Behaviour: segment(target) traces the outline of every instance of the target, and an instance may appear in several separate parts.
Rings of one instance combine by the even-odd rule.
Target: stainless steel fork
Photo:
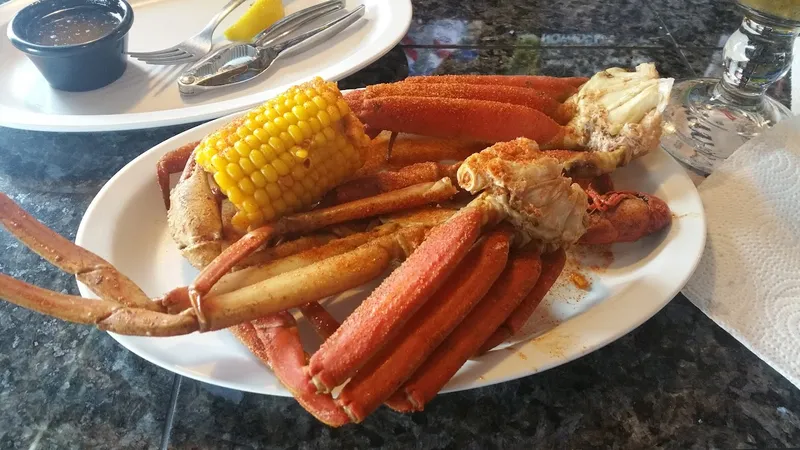
[[[210,52],[212,48],[212,39],[215,30],[222,21],[235,9],[247,0],[230,0],[221,11],[217,13],[205,27],[196,35],[176,45],[161,50],[149,52],[128,52],[127,54],[132,57],[149,64],[156,65],[171,65],[187,63],[197,61]]]

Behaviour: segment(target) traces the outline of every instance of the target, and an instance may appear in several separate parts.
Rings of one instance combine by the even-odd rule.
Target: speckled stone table
[[[0,302],[0,449],[133,448],[304,448],[607,448],[747,448],[800,446],[800,392],[708,319],[680,295],[651,320],[618,341],[579,360],[541,374],[491,387],[437,397],[421,414],[401,415],[382,409],[361,425],[332,430],[316,422],[292,400],[237,392],[182,378],[145,362],[96,329],[64,323]],[[553,75],[587,75],[610,66],[630,66],[653,60],[664,75],[679,78],[718,73],[719,50],[727,34],[737,28],[739,17],[731,0],[631,0],[583,1],[414,0],[414,22],[404,43],[369,67],[341,82],[345,88],[430,73],[537,73]],[[51,228],[72,239],[89,201],[115,172],[143,151],[193,125],[148,130],[81,134],[41,133],[0,128],[0,188]],[[0,272],[56,291],[78,294],[74,279],[59,272],[0,231]],[[788,103],[788,79],[774,87],[772,93]]]

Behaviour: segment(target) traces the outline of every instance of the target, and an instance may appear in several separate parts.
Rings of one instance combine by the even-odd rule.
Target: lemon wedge
[[[284,8],[281,0],[255,0],[248,10],[233,24],[224,33],[225,37],[230,41],[249,42],[259,33],[279,20],[284,17]]]

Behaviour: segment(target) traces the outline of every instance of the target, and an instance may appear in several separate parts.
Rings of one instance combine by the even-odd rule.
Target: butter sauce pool
[[[27,27],[26,34],[27,39],[34,44],[52,46],[79,45],[99,39],[111,33],[121,22],[121,17],[108,9],[91,6],[78,6],[70,8],[62,9],[46,15],[33,22]]]

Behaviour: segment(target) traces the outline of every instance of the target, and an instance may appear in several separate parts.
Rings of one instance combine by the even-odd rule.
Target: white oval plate
[[[706,228],[702,204],[694,185],[680,166],[660,149],[613,173],[617,190],[636,190],[654,194],[667,202],[675,218],[671,228],[635,243],[613,245],[614,261],[606,270],[579,269],[593,282],[589,292],[578,291],[567,279],[574,267],[568,268],[540,306],[525,329],[526,337],[507,348],[493,351],[466,364],[445,388],[444,392],[474,388],[527,376],[570,361],[614,341],[640,325],[667,304],[685,284],[699,260],[704,245]],[[105,258],[142,287],[149,296],[158,296],[176,286],[189,284],[197,272],[181,256],[168,233],[164,208],[155,178],[156,162],[165,152],[202,138],[228,121],[227,117],[199,126],[161,143],[129,163],[104,186],[90,205],[78,229],[76,243]],[[111,334],[114,339],[139,356],[170,371],[208,383],[249,392],[283,396],[289,395],[268,369],[227,331],[166,338],[133,337]],[[376,283],[342,295],[325,304],[340,321],[372,290]],[[314,350],[320,341],[301,319],[301,333],[308,350]],[[78,282],[81,295],[96,298],[83,284]],[[591,259],[584,250],[578,250],[578,259]]]
[[[43,131],[105,131],[148,128],[209,120],[251,107],[272,97],[277,93],[317,75],[328,80],[337,81],[363,68],[391,50],[404,36],[410,24],[412,13],[411,0],[346,0],[346,8],[351,10],[360,3],[367,6],[364,18],[334,37],[325,45],[280,60],[266,73],[247,84],[193,97],[181,97],[175,81],[185,66],[150,66],[133,59],[120,79],[101,89],[80,93],[63,92],[52,89],[25,55],[12,46],[6,35],[6,28],[14,14],[34,0],[16,0],[0,7],[0,61],[4,62],[0,75],[0,126]],[[178,43],[198,32],[229,0],[130,0],[135,16],[128,47],[130,51],[148,51],[161,49]],[[215,42],[224,42],[223,32],[251,2],[245,2],[217,28]],[[287,14],[315,4],[319,0],[283,0]]]

